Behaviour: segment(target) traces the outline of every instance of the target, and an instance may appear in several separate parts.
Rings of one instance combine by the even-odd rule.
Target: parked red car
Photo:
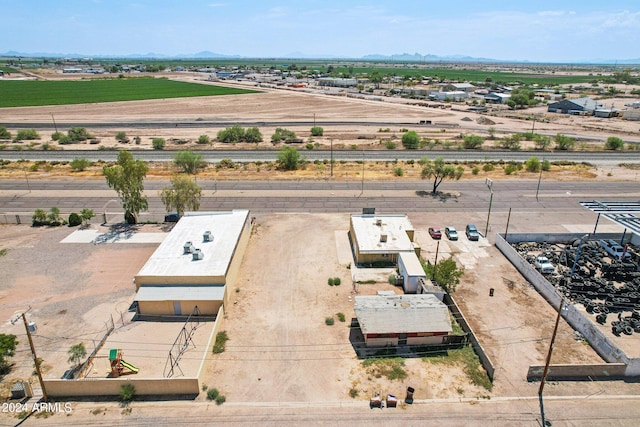
[[[441,239],[442,235],[440,229],[431,227],[428,230],[428,231],[430,235],[433,239]]]

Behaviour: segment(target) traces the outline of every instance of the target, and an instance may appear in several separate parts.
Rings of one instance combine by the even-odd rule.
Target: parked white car
[[[538,256],[535,260],[534,264],[537,269],[543,274],[551,274],[555,272],[555,267],[550,262],[547,257],[543,256]]]

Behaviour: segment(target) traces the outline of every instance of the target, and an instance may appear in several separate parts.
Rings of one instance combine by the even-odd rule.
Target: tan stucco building
[[[399,252],[414,252],[418,257],[420,253],[420,247],[414,240],[414,228],[407,216],[403,214],[360,214],[351,216],[349,234],[356,264],[397,263]]]
[[[250,234],[251,222],[248,209],[223,212],[189,213],[182,217],[134,278],[139,315],[170,315],[185,316],[190,314],[197,304],[201,315],[215,315],[228,296],[228,288],[234,284]]]

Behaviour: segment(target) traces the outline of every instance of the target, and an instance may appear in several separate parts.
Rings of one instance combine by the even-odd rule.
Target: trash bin
[[[489,296],[492,297],[494,296],[494,288],[490,288],[489,292]]]
[[[413,402],[413,397],[415,389],[412,387],[407,387],[406,397],[405,399],[405,403],[410,404],[414,403]]]

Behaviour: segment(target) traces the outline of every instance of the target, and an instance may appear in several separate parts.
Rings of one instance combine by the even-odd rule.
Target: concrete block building
[[[138,304],[138,313],[145,315],[161,315],[188,316],[196,305],[202,315],[215,315],[228,296],[228,288],[234,284],[250,234],[251,222],[248,209],[222,212],[191,213],[182,217],[134,278],[137,293],[135,299]]]
[[[420,247],[414,240],[414,228],[407,215],[389,214],[382,215],[376,214],[359,214],[351,216],[349,234],[356,264],[368,264],[383,263],[394,264],[398,261],[399,253],[404,252],[414,252],[417,257],[420,253]]]

